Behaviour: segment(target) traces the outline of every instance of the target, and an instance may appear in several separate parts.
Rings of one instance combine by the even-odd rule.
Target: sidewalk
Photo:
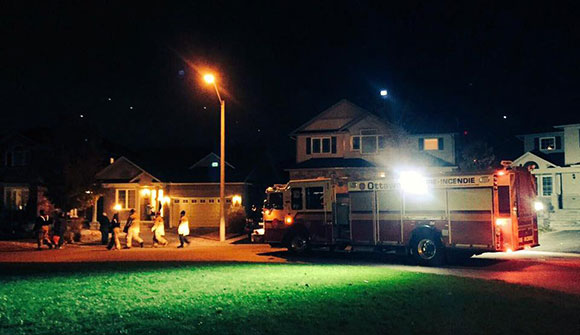
[[[580,254],[580,230],[558,230],[560,231],[545,232],[541,232],[539,236],[539,240],[540,246],[533,249],[535,251],[544,251],[564,253],[575,253]]]

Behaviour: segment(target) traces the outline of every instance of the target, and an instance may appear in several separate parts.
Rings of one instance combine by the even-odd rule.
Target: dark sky
[[[66,115],[82,115],[109,137],[131,147],[178,145],[217,148],[219,105],[213,91],[201,83],[199,71],[210,67],[219,73],[220,85],[227,102],[229,147],[257,146],[291,147],[288,132],[344,97],[380,114],[387,109],[391,115],[403,116],[405,128],[415,132],[460,131],[506,137],[569,122],[579,122],[580,30],[578,5],[573,2],[449,1],[367,3],[360,1],[336,2],[269,2],[249,4],[245,1],[188,1],[152,6],[127,3],[123,1],[81,1],[74,5],[3,1],[0,9],[2,41],[0,103],[3,130],[49,124]],[[382,101],[377,93],[383,88],[389,90],[389,99]]]

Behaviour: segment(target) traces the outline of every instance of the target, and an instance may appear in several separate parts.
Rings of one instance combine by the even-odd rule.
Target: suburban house
[[[343,99],[293,131],[290,135],[296,142],[296,164],[288,169],[291,179],[323,177],[365,179],[382,178],[398,170],[408,168],[420,168],[429,172],[446,172],[456,168],[456,133],[410,134],[399,127],[380,118],[347,100]]]
[[[46,189],[43,183],[39,168],[42,164],[44,152],[42,142],[20,133],[13,132],[0,137],[0,193],[2,194],[0,206],[0,224],[23,224],[32,221],[40,209],[52,210],[53,206],[46,197]]]
[[[538,196],[545,205],[548,214],[547,218],[552,221],[572,221],[577,220],[580,209],[580,124],[569,124],[565,125],[554,126],[555,131],[521,135],[517,137],[524,142],[524,154],[514,160],[514,164],[529,168],[536,177]]]
[[[190,165],[181,163],[173,166],[162,161],[160,165],[143,162],[136,163],[124,156],[111,160],[111,164],[99,172],[96,177],[102,188],[102,195],[97,204],[97,210],[106,212],[110,217],[115,211],[119,211],[121,221],[126,219],[131,208],[135,210],[142,223],[152,222],[154,212],[161,211],[167,227],[177,227],[181,210],[185,210],[192,228],[219,228],[220,199],[219,192],[219,156],[211,153],[195,163]],[[227,223],[231,225],[233,221],[245,218],[244,206],[252,196],[250,183],[245,182],[233,166],[226,162],[226,182],[225,189],[226,199]]]

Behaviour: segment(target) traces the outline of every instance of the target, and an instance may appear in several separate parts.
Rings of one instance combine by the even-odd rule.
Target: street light
[[[215,79],[214,75],[210,74],[205,74],[204,77],[205,82],[209,84],[213,84],[218,98],[220,103],[221,110],[220,133],[220,202],[220,219],[219,234],[221,242],[225,241],[225,101],[221,98]]]

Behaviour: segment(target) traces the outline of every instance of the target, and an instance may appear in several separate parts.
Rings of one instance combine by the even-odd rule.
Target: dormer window
[[[556,142],[555,137],[541,137],[539,141],[540,146],[540,150],[547,151],[555,150],[556,148]]]

